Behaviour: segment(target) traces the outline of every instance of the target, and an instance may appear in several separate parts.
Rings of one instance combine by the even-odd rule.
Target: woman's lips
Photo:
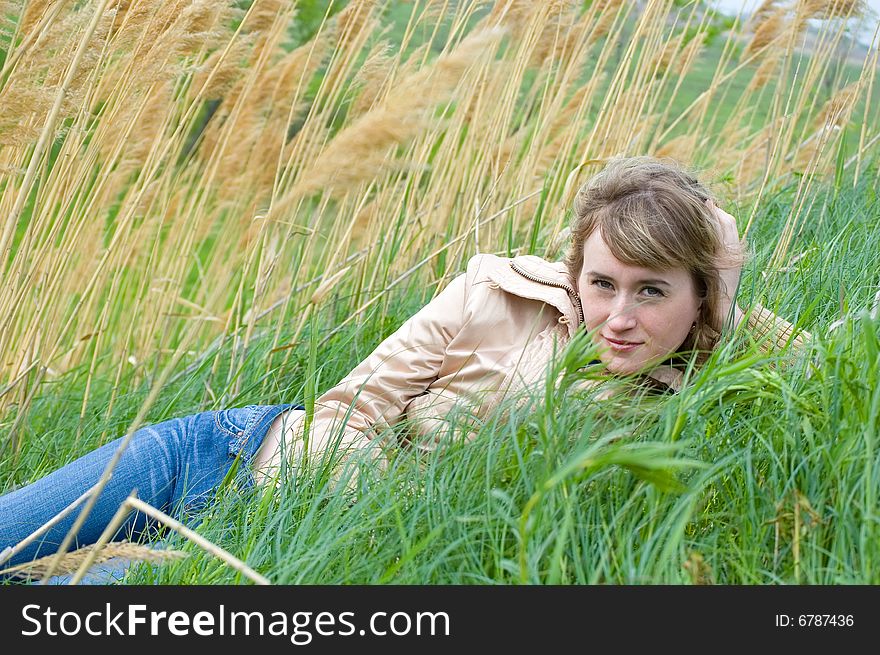
[[[619,352],[627,352],[633,350],[642,344],[642,342],[637,342],[618,340],[602,336],[603,338],[608,344],[612,350]]]

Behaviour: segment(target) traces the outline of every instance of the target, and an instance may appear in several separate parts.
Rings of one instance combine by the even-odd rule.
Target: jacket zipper
[[[509,263],[512,269],[521,275],[533,281],[561,288],[567,291],[568,294],[574,298],[578,312],[579,318],[579,324],[584,324],[584,314],[582,304],[579,295],[570,285],[553,280],[549,280],[538,277],[524,270],[511,259]]]

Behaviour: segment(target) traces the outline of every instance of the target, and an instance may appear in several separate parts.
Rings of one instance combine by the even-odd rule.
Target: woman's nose
[[[634,328],[637,323],[633,304],[622,298],[615,302],[611,310],[607,323],[609,329],[619,332],[625,331]]]

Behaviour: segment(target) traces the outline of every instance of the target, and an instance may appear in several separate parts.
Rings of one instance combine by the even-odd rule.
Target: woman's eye
[[[647,296],[659,298],[660,297],[664,297],[665,294],[659,289],[655,287],[646,287],[642,290]]]
[[[609,290],[613,288],[609,281],[605,280],[598,279],[593,281],[592,284],[603,290]]]

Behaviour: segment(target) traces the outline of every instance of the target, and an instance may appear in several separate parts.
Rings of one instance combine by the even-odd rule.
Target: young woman
[[[598,349],[599,363],[613,375],[634,375],[664,389],[678,390],[683,375],[675,363],[705,356],[716,345],[725,328],[736,327],[744,315],[734,301],[743,259],[734,217],[716,207],[706,188],[676,165],[648,158],[618,158],[581,188],[577,196],[569,249],[564,262],[552,263],[530,254],[509,259],[486,254],[471,257],[465,272],[451,281],[437,296],[384,341],[345,378],[318,398],[309,430],[304,407],[287,404],[224,409],[173,419],[137,430],[76,540],[79,546],[94,542],[128,494],[136,488],[139,498],[167,512],[190,514],[207,503],[236,462],[246,460],[244,483],[273,481],[283,456],[295,465],[305,453],[314,458],[331,452],[346,461],[366,456],[382,465],[387,444],[379,438],[384,429],[407,418],[411,446],[430,450],[442,439],[451,409],[465,407],[477,418],[491,411],[506,395],[542,379],[551,358],[580,330],[587,329]],[[0,552],[20,542],[94,485],[117,449],[118,441],[103,446],[34,483],[0,497]],[[800,341],[789,324],[760,307],[752,307],[746,324],[765,349]],[[5,566],[53,553],[73,524],[76,511],[34,543],[14,555]],[[143,516],[133,516],[118,536],[142,532],[146,527]]]

